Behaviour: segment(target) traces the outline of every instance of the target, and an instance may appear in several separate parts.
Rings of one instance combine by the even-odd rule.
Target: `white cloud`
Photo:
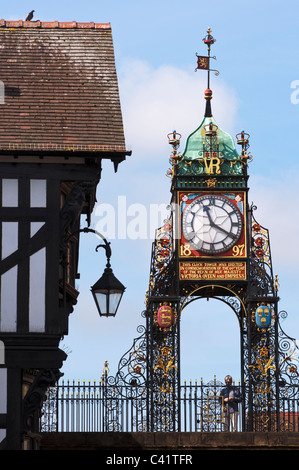
[[[151,155],[152,159],[160,158],[161,152],[167,155],[167,134],[175,130],[183,135],[182,142],[199,126],[203,118],[205,106],[204,92],[206,88],[206,72],[202,71],[195,72],[183,70],[172,66],[164,65],[155,69],[145,62],[134,60],[126,60],[120,67],[118,74],[127,146],[133,150],[133,154]],[[229,133],[233,130],[237,106],[237,100],[233,91],[217,77],[213,79],[213,97],[212,104],[213,114],[219,126]]]

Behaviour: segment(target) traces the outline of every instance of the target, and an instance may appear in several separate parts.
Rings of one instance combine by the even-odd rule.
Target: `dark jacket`
[[[222,389],[220,393],[220,397],[223,397],[223,405],[228,408],[227,409],[230,413],[238,411],[238,405],[242,400],[242,399],[239,387],[235,386],[229,386],[231,387],[226,386],[226,387]],[[224,402],[224,398],[229,398],[229,395],[230,397],[232,393],[234,397],[234,401]],[[222,398],[220,398],[220,399],[222,403]]]

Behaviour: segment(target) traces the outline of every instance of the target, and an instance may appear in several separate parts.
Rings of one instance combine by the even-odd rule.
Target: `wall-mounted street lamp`
[[[97,252],[99,247],[103,247],[106,253],[107,261],[106,267],[103,274],[99,280],[90,288],[93,296],[100,316],[113,317],[115,316],[125,289],[124,285],[114,276],[110,263],[111,251],[110,243],[98,232],[87,227],[79,230],[86,233],[91,232],[96,234],[101,237],[104,242],[96,247]]]

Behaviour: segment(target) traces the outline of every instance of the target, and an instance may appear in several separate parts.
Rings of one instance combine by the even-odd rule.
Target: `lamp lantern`
[[[95,250],[98,251],[98,248],[103,247],[106,253],[107,263],[104,272],[98,281],[90,288],[100,316],[113,317],[116,315],[121,299],[126,288],[114,275],[110,264],[111,250],[110,243],[100,233],[95,230],[85,227],[79,231],[87,233],[91,232],[101,237],[104,243],[97,246]]]
[[[123,285],[114,275],[111,267],[107,265],[101,278],[91,287],[91,291],[93,296],[100,316],[112,317],[115,316],[125,289]]]

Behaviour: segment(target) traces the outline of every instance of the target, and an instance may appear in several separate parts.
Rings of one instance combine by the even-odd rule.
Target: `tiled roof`
[[[70,22],[60,22],[56,21],[48,22],[44,22],[39,20],[37,21],[25,21],[21,20],[13,21],[7,21],[1,18],[0,23],[0,27],[15,28],[19,27],[24,28],[60,28],[65,29],[63,28],[70,29],[76,28],[83,29],[111,29],[110,23],[96,23],[92,22],[88,23],[79,23],[74,21]]]
[[[0,20],[0,80],[5,84],[5,103],[0,105],[0,149],[16,149],[25,150],[35,149],[60,150],[106,151],[125,152],[125,143],[115,63],[111,28],[109,23],[46,22],[36,21],[10,21]]]

